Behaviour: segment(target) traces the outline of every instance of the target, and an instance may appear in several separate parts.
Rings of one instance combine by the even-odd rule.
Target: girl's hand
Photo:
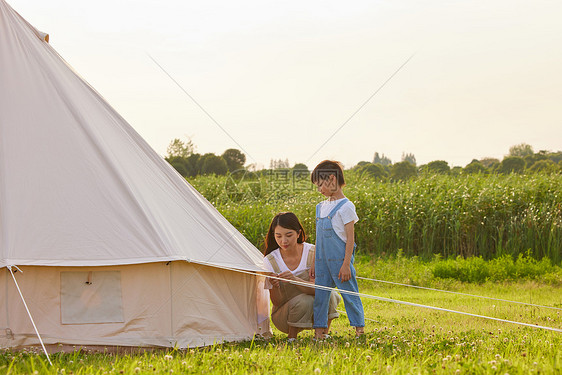
[[[310,268],[309,271],[309,278],[312,279],[310,280],[315,279],[315,264],[313,263]]]
[[[348,263],[346,266],[345,262],[340,269],[338,276],[339,279],[343,282],[349,281],[351,278],[351,271],[350,266]]]

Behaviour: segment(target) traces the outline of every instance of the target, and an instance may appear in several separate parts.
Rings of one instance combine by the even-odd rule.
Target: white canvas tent
[[[102,97],[72,70],[48,43],[48,37],[31,26],[4,1],[0,2],[0,347],[18,347],[37,344],[38,340],[7,266],[17,266],[21,271],[14,274],[45,344],[143,346],[192,346],[210,344],[217,341],[246,339],[258,332],[267,330],[268,302],[259,277],[222,269],[229,268],[253,271],[263,270],[261,254],[207,201],[164,161]]]

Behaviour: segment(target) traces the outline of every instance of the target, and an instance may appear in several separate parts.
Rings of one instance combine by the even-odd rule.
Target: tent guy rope
[[[562,308],[552,306],[548,306],[535,304],[509,300],[477,295],[466,293],[444,290],[433,288],[419,286],[400,283],[383,280],[369,278],[357,276],[356,278],[361,280],[372,281],[376,282],[402,286],[426,290],[436,291],[445,293],[449,293],[459,295],[468,296],[476,298],[488,299],[492,300],[518,304],[535,307],[551,309],[558,310],[562,310]]]
[[[360,297],[378,300],[381,301],[394,303],[423,308],[452,313],[507,323],[541,329],[562,333],[562,329],[515,321],[476,314],[449,309],[415,303],[377,296],[367,294],[363,293],[359,293],[328,287],[317,285],[313,285],[303,282],[295,281],[268,275],[262,275],[256,272],[247,271],[221,266],[220,267],[203,261],[187,260],[190,262],[219,268],[245,274],[262,276],[290,283],[296,285],[311,287],[318,289],[330,291],[336,291],[343,294],[355,295]]]
[[[14,274],[12,270],[12,266],[18,270],[23,273],[18,267],[13,265],[10,265],[6,267],[9,271],[13,279],[17,289],[25,308],[30,319],[37,336],[41,344],[43,350],[46,356],[48,361],[51,366],[53,365],[46,349],[40,334],[39,333],[32,316],[18,284]]]

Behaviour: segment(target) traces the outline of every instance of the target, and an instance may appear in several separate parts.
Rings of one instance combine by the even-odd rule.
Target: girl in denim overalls
[[[358,220],[354,205],[344,196],[342,188],[345,184],[342,167],[339,162],[326,160],[320,163],[312,172],[311,179],[318,189],[328,200],[316,205],[316,246],[315,263],[313,271],[316,285],[331,287],[354,292],[358,292],[358,288],[355,270],[353,266],[355,245],[354,240],[354,223]],[[330,291],[318,289],[315,293],[314,302],[314,318],[315,338],[320,340],[328,334],[328,312]],[[364,315],[362,303],[359,296],[343,293],[343,297],[346,311],[351,326],[355,327],[357,336],[364,334]]]

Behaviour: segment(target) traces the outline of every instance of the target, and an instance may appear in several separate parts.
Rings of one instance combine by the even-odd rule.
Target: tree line
[[[209,174],[222,175],[238,170],[243,169],[246,162],[246,155],[239,150],[235,149],[227,149],[220,156],[212,153],[200,154],[195,152],[195,147],[191,140],[183,141],[177,138],[171,141],[167,149],[167,154],[165,158],[183,177],[192,177]]]
[[[423,165],[417,166],[415,155],[411,153],[403,153],[400,162],[393,163],[391,159],[383,154],[375,153],[372,161],[362,161],[350,169],[382,181],[404,181],[420,175],[435,174],[453,175],[488,174],[505,174],[516,173],[521,174],[540,173],[562,173],[562,151],[553,152],[544,150],[534,152],[532,145],[523,143],[510,147],[509,152],[502,160],[489,157],[474,159],[464,167],[458,166],[451,167],[445,160],[435,160]],[[194,177],[200,175],[223,175],[248,168],[246,164],[246,155],[241,151],[233,148],[225,150],[220,156],[212,153],[199,154],[191,140],[183,141],[177,138],[170,141],[165,159],[184,177]],[[271,159],[269,170],[291,170],[308,171],[308,167],[302,163],[297,163],[291,168],[288,159]]]
[[[182,141],[181,139],[175,138],[169,143],[165,159],[184,177],[194,177],[200,175],[224,175],[247,169],[251,169],[254,166],[245,166],[246,160],[246,155],[240,150],[231,148],[226,150],[220,155],[210,153],[200,154],[196,152],[196,148],[191,140]],[[269,170],[291,170],[308,171],[308,167],[302,163],[296,163],[291,169],[288,159],[271,159]],[[256,171],[258,176],[262,172],[269,171],[265,169],[261,171]]]
[[[362,161],[352,168],[358,172],[380,180],[401,181],[407,180],[423,174],[465,175],[476,174],[507,174],[514,173],[521,174],[544,173],[562,173],[562,151],[553,152],[544,150],[535,152],[532,146],[524,143],[510,147],[509,152],[501,161],[496,158],[487,157],[479,159],[474,159],[464,167],[456,166],[451,168],[445,160],[436,160],[420,166],[416,165],[415,155],[404,153],[400,162],[394,163],[387,157],[376,152],[372,162]]]

